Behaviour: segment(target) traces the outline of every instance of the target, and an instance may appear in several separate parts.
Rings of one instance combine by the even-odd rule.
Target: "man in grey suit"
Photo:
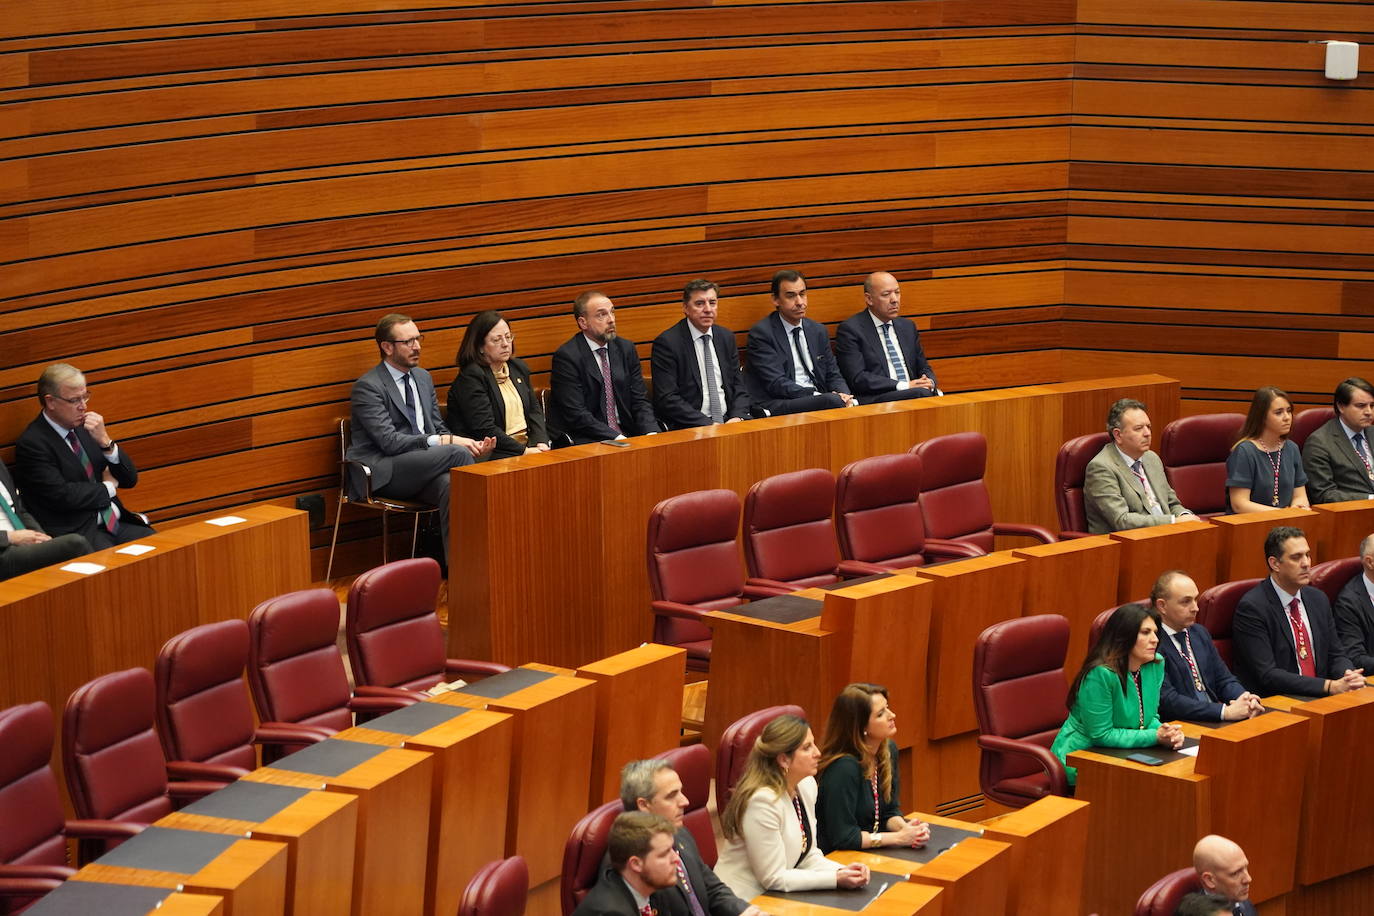
[[[1366,434],[1370,426],[1374,424],[1374,386],[1362,378],[1352,377],[1341,382],[1335,390],[1334,399],[1337,416],[1310,434],[1303,448],[1303,462],[1308,478],[1307,491],[1312,504],[1374,498],[1374,464]]]
[[[1338,639],[1345,655],[1355,667],[1374,672],[1374,535],[1369,535],[1360,542],[1360,556],[1362,569],[1345,584],[1338,595],[1333,608]]]
[[[1194,514],[1181,504],[1166,478],[1161,460],[1151,449],[1151,424],[1144,404],[1134,399],[1121,399],[1110,407],[1106,425],[1111,439],[1087,465],[1084,489],[1084,499],[1089,533],[1095,534],[1172,523],[1184,516],[1190,517]]]
[[[431,375],[419,366],[423,338],[411,317],[392,313],[380,319],[374,335],[383,360],[354,383],[351,393],[351,442],[346,457],[367,466],[374,495],[413,500],[438,507],[446,557],[448,550],[449,520],[449,469],[470,464],[493,451],[495,439],[491,437],[478,441],[452,434],[441,419]],[[362,491],[362,481],[349,481],[355,493]]]

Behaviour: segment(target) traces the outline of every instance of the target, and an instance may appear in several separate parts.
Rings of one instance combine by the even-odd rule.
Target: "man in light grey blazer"
[[[374,495],[413,500],[439,508],[445,556],[448,551],[449,521],[449,471],[490,453],[496,444],[493,437],[478,441],[452,434],[442,421],[431,376],[419,364],[423,337],[411,317],[391,313],[380,320],[374,335],[383,361],[356,381],[351,392],[351,442],[346,457],[365,465],[370,472],[371,488]],[[363,481],[351,480],[350,488],[359,496]]]
[[[1106,424],[1111,439],[1087,465],[1084,489],[1084,499],[1089,533],[1095,534],[1172,523],[1183,517],[1192,517],[1193,513],[1181,504],[1167,480],[1160,457],[1151,450],[1151,424],[1144,404],[1134,399],[1122,399],[1111,405]]]
[[[1374,423],[1374,388],[1364,378],[1352,377],[1341,382],[1334,392],[1334,404],[1337,416],[1310,434],[1303,447],[1303,464],[1308,476],[1307,490],[1312,504],[1326,503],[1374,498],[1374,460],[1367,437],[1369,429]]]

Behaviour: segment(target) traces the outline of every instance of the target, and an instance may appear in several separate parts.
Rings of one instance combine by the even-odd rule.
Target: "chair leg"
[[[410,557],[415,559],[418,542],[418,531],[420,520],[422,513],[416,512],[414,515],[414,519],[412,537],[412,547]]]
[[[342,508],[345,503],[342,498],[342,493],[341,497],[336,507],[336,519],[334,524],[327,564],[325,582],[328,583],[332,572],[332,564],[334,558],[342,512]]]
[[[389,531],[388,526],[389,510],[383,508],[382,515],[382,524],[383,528],[382,537],[382,548],[383,552],[382,561],[384,566],[388,561],[388,551]]]

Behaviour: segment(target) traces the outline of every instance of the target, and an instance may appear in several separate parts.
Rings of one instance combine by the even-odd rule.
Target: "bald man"
[[[1231,721],[1254,717],[1264,711],[1258,696],[1246,691],[1222,660],[1205,628],[1196,623],[1198,612],[1198,589],[1194,581],[1182,570],[1169,570],[1161,575],[1150,592],[1151,603],[1160,615],[1162,624],[1158,649],[1165,662],[1165,679],[1161,686],[1160,715],[1165,722],[1177,719],[1208,722]]]
[[[924,354],[915,325],[911,320],[900,316],[901,302],[901,286],[894,276],[885,272],[875,272],[866,278],[863,287],[865,309],[841,323],[837,328],[834,350],[841,372],[851,391],[862,404],[918,398],[937,394],[935,375]]]
[[[1257,916],[1256,908],[1249,900],[1251,878],[1248,868],[1248,859],[1240,846],[1231,840],[1218,835],[1207,835],[1198,841],[1193,851],[1193,864],[1205,889],[1230,901],[1231,912],[1239,916]]]

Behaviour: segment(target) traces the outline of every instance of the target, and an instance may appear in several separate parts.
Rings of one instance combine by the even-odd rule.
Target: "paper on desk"
[[[90,575],[103,571],[106,567],[99,564],[87,562],[73,562],[61,567],[62,570],[85,575]]]
[[[238,516],[230,515],[207,520],[207,523],[213,525],[221,527],[225,527],[245,522],[247,520]]]
[[[134,543],[119,548],[114,552],[132,556],[138,556],[157,549],[152,545]]]
[[[1178,750],[1177,753],[1189,756],[1196,757],[1200,749],[1200,745],[1195,745],[1188,747],[1184,747]]]

